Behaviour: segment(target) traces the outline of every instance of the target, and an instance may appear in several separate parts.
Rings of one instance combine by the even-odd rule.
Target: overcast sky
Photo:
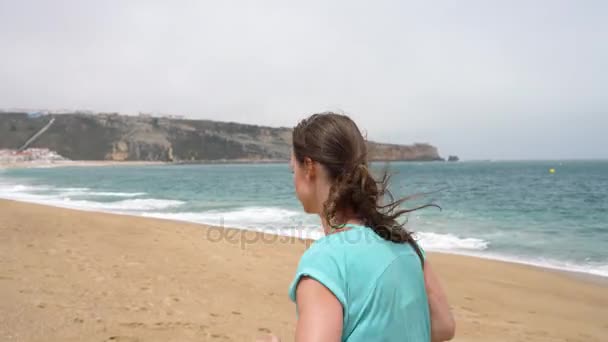
[[[350,114],[372,139],[392,143],[430,142],[439,147],[441,155],[456,154],[466,159],[608,158],[608,1],[511,0],[505,1],[352,1],[175,1],[0,0],[0,107],[91,109],[97,111],[173,113],[192,117],[279,126],[294,126],[299,119],[316,111],[337,110]]]

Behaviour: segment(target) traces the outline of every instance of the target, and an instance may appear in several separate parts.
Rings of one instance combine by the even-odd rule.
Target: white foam
[[[95,194],[95,192],[89,192],[87,188],[63,188],[59,194],[53,195],[48,193],[40,194],[39,191],[47,191],[53,188],[16,184],[0,184],[0,198],[36,203],[67,208],[94,211],[113,211],[125,213],[131,211],[137,212],[151,210],[159,210],[173,208],[177,207],[185,203],[184,201],[164,199],[147,198],[137,199],[132,199],[108,202],[100,202],[85,200],[73,200],[66,194],[84,194],[88,195]],[[105,196],[113,196],[117,194],[118,197],[133,197],[142,195],[144,193],[125,193],[99,192]]]
[[[455,250],[468,251],[466,250],[475,251],[482,251],[488,249],[489,242],[478,238],[469,238],[459,237],[453,234],[442,234],[430,232],[420,232],[415,234],[420,241],[420,245],[427,250],[434,251],[451,251]]]
[[[598,263],[585,263],[570,261],[557,260],[549,258],[540,257],[518,256],[508,255],[496,253],[488,250],[490,243],[484,240],[475,238],[464,238],[451,234],[441,234],[429,232],[422,232],[415,234],[418,236],[420,244],[425,250],[434,251],[450,254],[467,255],[482,258],[502,261],[564,271],[584,273],[608,277],[608,264]]]
[[[85,188],[81,189],[75,188],[77,189],[66,188],[64,189],[58,189],[59,193],[58,196],[64,197],[75,196],[89,196],[112,197],[134,197],[143,196],[147,194],[143,192],[122,192],[100,191],[91,191]]]
[[[608,277],[608,264],[593,262],[595,263],[585,263],[570,261],[557,260],[549,258],[539,257],[538,258],[518,256],[507,255],[489,252],[483,253],[450,251],[447,253],[466,255],[487,259],[502,261],[513,263],[521,264],[543,268],[569,272],[573,272],[582,273],[605,277]]]
[[[56,196],[62,198],[72,196],[97,196],[120,197],[137,197],[147,195],[143,192],[124,192],[102,191],[93,191],[89,188],[83,187],[78,187],[56,188],[45,186],[37,186],[21,184],[0,184],[0,194],[21,194],[25,195],[32,194],[36,194],[42,192],[52,192],[56,193]]]
[[[162,213],[158,212],[151,212],[143,213],[141,216],[190,222],[218,226],[244,229],[257,231],[284,236],[291,236],[299,238],[313,239],[317,239],[324,235],[319,225],[314,223],[318,218],[303,215],[302,213],[297,211],[274,207],[246,207],[238,209],[223,211],[216,210],[203,212]]]
[[[49,187],[43,186],[35,186],[19,184],[0,184],[0,194],[7,193],[11,193],[9,194],[15,193],[34,192],[45,191],[49,189]]]
[[[275,225],[297,224],[301,213],[287,209],[271,207],[246,207],[238,209],[222,211],[218,210],[214,210],[203,212],[162,213],[145,213],[144,216],[187,221],[192,222],[214,225],[223,225],[232,227],[251,228],[256,228],[261,229],[265,228],[272,229],[272,227],[279,228]]]
[[[63,191],[70,192],[68,191],[79,192],[85,192],[90,190],[90,188],[82,187],[70,187],[66,188],[60,188],[56,189],[59,191]]]
[[[74,208],[79,208],[92,210],[96,209],[100,210],[132,211],[136,211],[157,210],[173,208],[177,207],[185,203],[184,201],[163,199],[133,199],[110,202],[98,202],[82,200],[75,200],[65,199],[59,203]]]

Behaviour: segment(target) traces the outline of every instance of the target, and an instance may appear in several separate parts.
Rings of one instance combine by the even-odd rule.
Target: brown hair
[[[336,216],[340,211],[351,209],[364,224],[372,229],[384,239],[398,243],[410,243],[422,260],[422,254],[412,234],[405,229],[404,224],[398,221],[399,217],[411,211],[434,205],[430,204],[411,209],[400,208],[401,204],[414,196],[395,200],[388,189],[390,176],[386,169],[382,176],[377,181],[371,174],[368,164],[367,143],[356,124],[348,116],[334,113],[327,112],[313,115],[299,122],[293,131],[293,150],[295,158],[299,163],[303,163],[306,157],[323,165],[326,169],[330,178],[331,186],[328,198],[323,206],[323,214],[331,228],[341,228],[345,225],[336,222]]]

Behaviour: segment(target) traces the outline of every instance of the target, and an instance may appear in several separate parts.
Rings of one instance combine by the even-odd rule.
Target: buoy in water
[[[549,173],[554,174],[555,173],[555,169],[554,168],[550,168],[549,171]]]

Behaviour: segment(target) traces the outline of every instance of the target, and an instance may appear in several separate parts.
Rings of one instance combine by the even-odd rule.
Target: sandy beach
[[[180,222],[71,210],[0,200],[0,341],[252,341],[257,336],[271,331],[286,341],[292,340],[295,322],[295,307],[288,299],[286,291],[300,256],[306,247],[304,241],[236,230],[215,228]],[[455,255],[430,254],[430,258],[442,279],[449,295],[457,321],[457,341],[606,341],[608,337],[608,288],[604,279],[591,278],[520,265]]]

